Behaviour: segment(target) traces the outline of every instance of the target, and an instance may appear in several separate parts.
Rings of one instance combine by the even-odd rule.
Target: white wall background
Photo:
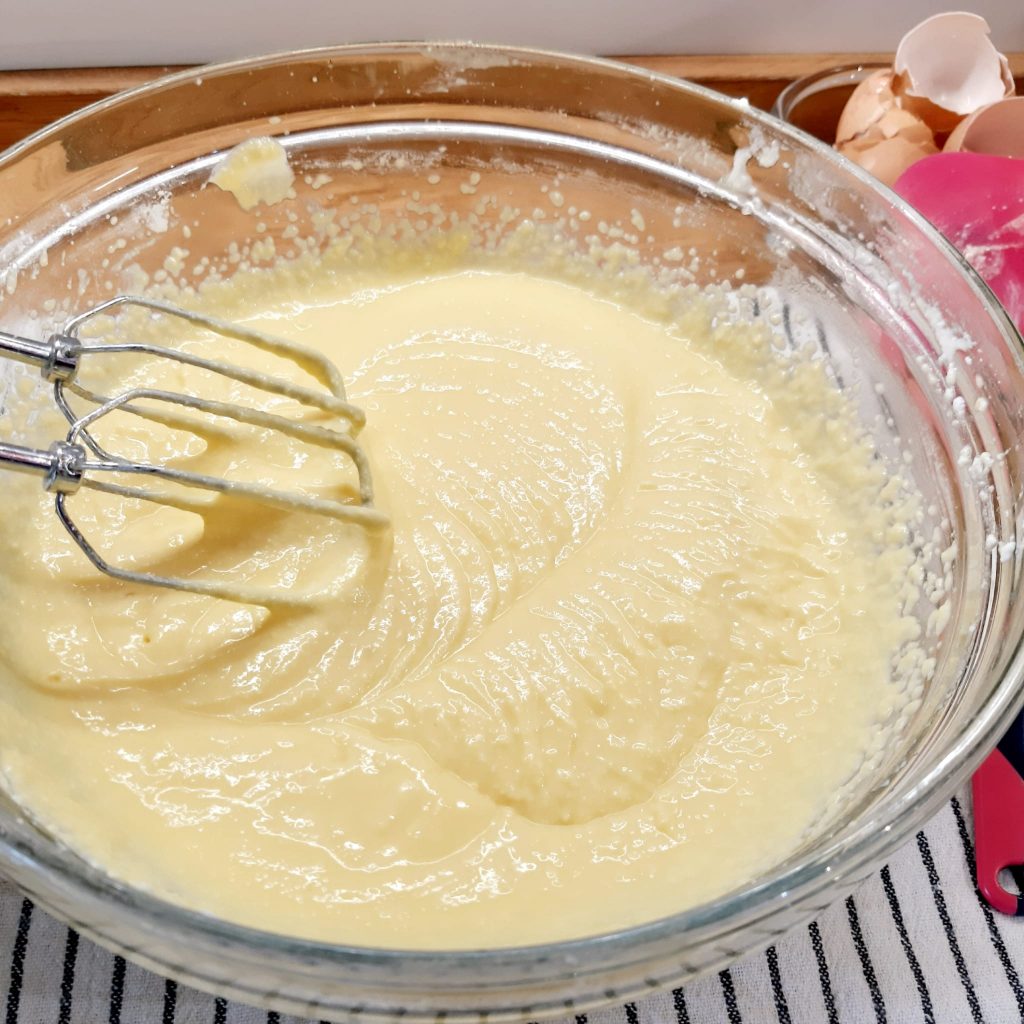
[[[952,8],[957,0],[0,0],[0,69],[178,63],[217,60],[293,48],[351,42],[404,39],[459,39],[528,45],[600,54],[711,53],[892,50],[904,31],[927,15]],[[1024,0],[967,0],[971,9],[988,18],[996,45],[1003,50],[1024,50]]]

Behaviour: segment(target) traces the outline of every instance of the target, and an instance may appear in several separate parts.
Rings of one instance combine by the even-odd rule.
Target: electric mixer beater
[[[70,425],[65,437],[44,450],[0,442],[0,467],[42,476],[44,489],[53,494],[56,515],[71,537],[98,570],[119,580],[235,600],[240,600],[239,588],[219,581],[167,576],[127,569],[104,558],[90,543],[69,513],[69,499],[83,487],[109,494],[200,512],[213,496],[228,495],[284,510],[322,515],[378,532],[388,526],[388,517],[374,507],[370,466],[357,437],[366,420],[363,411],[347,401],[340,372],[325,356],[305,346],[155,300],[125,294],[103,302],[68,321],[62,330],[41,342],[0,331],[0,355],[38,367],[46,381],[52,383],[55,403]],[[263,429],[278,431],[292,438],[344,453],[354,466],[358,477],[358,501],[342,501],[197,473],[170,466],[132,460],[107,451],[90,432],[97,421],[118,409],[158,421],[163,420],[150,406],[185,409]],[[85,388],[77,379],[83,360],[121,353],[140,354],[187,365],[336,416],[342,429],[301,422],[236,403],[223,402],[156,388],[132,388],[110,397]],[[83,325],[96,317],[134,305],[157,315],[177,319],[220,336],[245,343],[288,360],[324,385],[322,390],[186,351],[140,341],[83,341],[78,335]],[[247,594],[244,599],[266,604],[289,603],[286,594]],[[81,416],[69,405],[68,391],[88,403],[91,409]],[[116,477],[123,474],[145,478],[152,486],[139,487],[117,482]],[[163,481],[172,487],[163,492],[151,484]]]

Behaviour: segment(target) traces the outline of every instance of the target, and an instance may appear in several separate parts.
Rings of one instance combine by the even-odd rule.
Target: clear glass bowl
[[[835,142],[835,130],[842,110],[857,86],[874,72],[891,66],[880,63],[840,65],[792,81],[779,95],[771,109],[772,114],[830,144]]]
[[[14,805],[0,805],[0,868],[39,903],[101,943],[183,981],[261,1005],[316,1017],[516,1020],[562,1014],[676,985],[765,945],[846,894],[924,822],[976,766],[1021,704],[1023,605],[1017,523],[1022,516],[1024,372],[1020,339],[989,291],[952,248],[898,198],[823,144],[745,105],[677,80],[603,61],[483,46],[406,44],[332,49],[280,55],[179,74],[95,105],[41,132],[0,156],[0,271],[13,290],[0,289],[0,322],[22,326],[47,299],[69,297],[79,306],[132,286],[132,264],[154,271],[179,247],[195,256],[222,253],[235,238],[270,234],[285,251],[293,222],[305,229],[318,206],[371,197],[385,218],[399,216],[412,189],[468,215],[480,200],[460,187],[470,171],[482,175],[477,192],[492,191],[530,215],[540,189],[558,187],[565,207],[593,210],[592,222],[575,227],[584,236],[599,222],[645,223],[635,246],[651,260],[671,246],[695,253],[698,284],[735,276],[778,305],[780,326],[794,342],[815,347],[862,411],[882,457],[915,479],[939,549],[956,550],[948,567],[949,617],[930,641],[937,668],[921,704],[906,708],[885,754],[845,802],[784,864],[738,891],[646,925],[588,939],[528,948],[429,953],[333,946],[247,929],[163,902],[108,878],[39,831]],[[217,152],[255,134],[277,135],[298,171],[295,200],[246,214],[224,192],[203,186]],[[319,190],[316,175],[327,170],[333,181]]]

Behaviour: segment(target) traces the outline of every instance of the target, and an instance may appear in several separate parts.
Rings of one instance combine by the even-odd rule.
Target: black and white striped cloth
[[[973,849],[967,797],[960,795],[856,893],[807,927],[799,929],[765,952],[679,990],[575,1018],[565,1024],[735,1024],[1006,1024],[1024,1019],[1024,920],[995,915],[981,900],[973,880]],[[6,964],[6,994],[0,997],[9,1024],[299,1024],[294,1018],[216,999],[150,973],[105,952],[47,916],[9,887],[0,887],[0,963]]]

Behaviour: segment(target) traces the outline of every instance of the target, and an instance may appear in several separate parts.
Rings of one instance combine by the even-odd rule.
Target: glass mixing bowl
[[[942,615],[917,607],[936,668],[922,699],[903,708],[890,740],[841,805],[785,862],[740,890],[640,927],[550,946],[434,953],[327,945],[249,929],[180,908],[118,883],[52,840],[9,802],[0,807],[0,868],[35,900],[100,943],[185,982],[265,1006],[317,1017],[514,1020],[573,1012],[681,983],[765,945],[846,894],[911,835],[970,774],[1021,704],[1021,500],[1024,372],[1020,339],[993,297],[957,252],[897,197],[824,145],[740,103],[671,78],[609,62],[513,49],[405,44],[319,50],[238,62],[176,75],[97,104],[33,136],[0,157],[0,322],[27,330],[47,326],[34,312],[79,307],[135,286],[139,268],[157,276],[165,262],[221,254],[236,240],[272,237],[280,255],[298,234],[315,235],[317,210],[372,200],[383,222],[408,215],[409,202],[437,203],[466,217],[492,215],[480,196],[492,192],[518,217],[565,217],[567,231],[608,241],[619,225],[635,225],[628,245],[651,264],[683,261],[698,285],[730,279],[750,301],[773,303],[781,337],[816,350],[860,409],[882,457],[919,489],[949,596]],[[293,200],[245,213],[227,193],[203,187],[217,153],[254,134],[279,138],[298,172]]]

